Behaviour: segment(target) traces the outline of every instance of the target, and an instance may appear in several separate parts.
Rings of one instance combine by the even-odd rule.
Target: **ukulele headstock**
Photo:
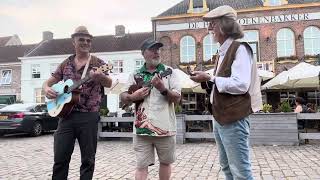
[[[112,72],[111,70],[113,69],[113,65],[109,63],[107,64],[105,64],[97,68],[96,69],[96,70],[101,71],[106,74],[108,74]]]

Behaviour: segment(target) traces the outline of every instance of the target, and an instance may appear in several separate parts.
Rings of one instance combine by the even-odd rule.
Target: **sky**
[[[65,38],[69,38],[74,31],[75,28],[80,25],[85,25],[93,36],[102,35],[113,35],[115,32],[115,25],[124,25],[126,28],[126,33],[143,32],[152,32],[152,27],[151,18],[155,17],[183,0],[0,0],[0,20],[1,24],[0,33],[0,37],[9,36],[17,34],[21,40],[23,44],[39,43],[42,39],[42,31],[51,31],[54,35],[54,39]]]

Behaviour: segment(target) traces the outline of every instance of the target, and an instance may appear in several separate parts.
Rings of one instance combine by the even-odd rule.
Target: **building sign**
[[[315,12],[317,13],[309,13],[293,14],[283,15],[269,16],[253,17],[247,18],[249,17],[238,19],[238,22],[242,25],[251,25],[262,24],[279,23],[297,21],[315,20],[320,19],[320,12]],[[207,28],[208,26],[208,22],[198,21],[200,22],[192,22],[175,24],[157,25],[156,27],[156,32],[167,31],[185,30],[200,29]]]
[[[242,25],[254,25],[259,24],[278,23],[295,21],[302,21],[311,20],[320,19],[320,14],[319,12],[317,13],[310,13],[292,14],[284,15],[268,16],[256,17],[248,18],[244,18],[238,19],[238,22]]]

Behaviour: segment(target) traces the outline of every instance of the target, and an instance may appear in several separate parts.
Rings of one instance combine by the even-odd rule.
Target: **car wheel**
[[[36,121],[33,126],[32,129],[31,133],[29,134],[32,136],[40,136],[42,133],[43,128],[42,130],[42,124],[40,122]]]

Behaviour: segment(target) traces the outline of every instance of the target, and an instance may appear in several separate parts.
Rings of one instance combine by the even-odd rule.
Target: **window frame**
[[[218,49],[219,51],[220,46],[218,42],[214,42],[213,36],[214,35],[210,33],[208,34],[204,37],[202,43],[203,41],[203,61],[206,62],[211,60],[213,56],[213,55],[217,54]],[[208,47],[210,49],[211,54],[209,59],[207,59],[206,55],[206,51]],[[210,43],[206,43],[207,39]]]
[[[44,88],[36,88],[34,89],[35,95],[34,93],[35,102],[38,103],[45,103],[45,93],[43,89]],[[39,93],[40,90],[40,95]],[[41,101],[38,101],[39,100]]]
[[[112,60],[112,63],[113,67],[112,72],[116,74],[121,73],[125,72],[124,71],[124,60]]]
[[[309,26],[303,31],[304,49],[304,54],[307,55],[315,55],[320,54],[320,28],[316,26]],[[306,34],[309,29],[312,31],[313,28],[317,30],[318,30],[318,35],[315,31],[315,33],[310,32],[312,33],[308,38],[308,35]],[[310,50],[306,49],[306,44],[311,44],[312,48],[311,46]],[[306,40],[311,40],[311,42],[306,42]],[[307,54],[307,51],[311,51],[310,53],[308,52]],[[318,47],[314,47],[317,45],[318,44]],[[316,43],[317,41],[318,43]]]
[[[283,28],[279,29],[276,35],[277,55],[277,57],[286,57],[295,56],[296,52],[295,41],[295,34],[293,30],[289,28]],[[284,50],[279,49],[279,44],[282,42],[285,46]],[[292,47],[292,52],[290,51],[291,49],[286,48],[289,47],[286,45],[290,44],[291,42]],[[281,31],[285,32],[286,30],[286,33],[284,37],[281,37],[282,34],[279,34],[283,32]],[[288,32],[292,33],[290,35],[291,37],[288,36],[287,32]]]
[[[196,62],[196,43],[195,38],[190,35],[185,35],[187,36],[183,36],[180,41],[180,63],[187,63]],[[189,53],[189,48],[193,48],[194,50],[194,54]],[[187,49],[186,54],[188,55],[182,55],[186,53],[183,50],[184,47],[188,48]],[[182,44],[185,42],[183,41],[186,41],[186,45]],[[190,43],[188,39],[192,40]],[[186,59],[183,58],[185,57]]]
[[[2,69],[1,72],[0,85],[11,85],[12,81],[12,74],[13,70],[11,69]],[[5,78],[7,80],[9,76],[5,77],[3,75],[4,71],[10,71],[10,76],[11,76],[10,78],[10,82],[8,82],[2,83],[5,81],[3,79]]]
[[[41,75],[40,66],[41,68],[40,64],[32,64],[31,67],[31,78],[34,79],[40,79],[41,77]],[[35,76],[37,75],[40,77]]]

